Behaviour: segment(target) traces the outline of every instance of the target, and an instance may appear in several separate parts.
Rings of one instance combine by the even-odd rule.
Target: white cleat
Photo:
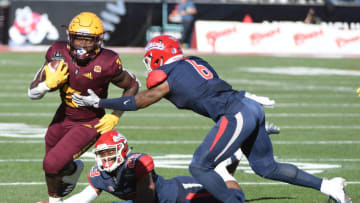
[[[272,123],[270,123],[266,121],[265,124],[265,128],[269,135],[272,134],[279,134],[280,132],[280,128],[274,124]]]
[[[337,177],[330,180],[324,179],[321,185],[321,192],[327,195],[333,200],[337,203],[352,203],[352,201],[350,197],[346,194],[345,189],[345,179],[344,179],[340,177]]]

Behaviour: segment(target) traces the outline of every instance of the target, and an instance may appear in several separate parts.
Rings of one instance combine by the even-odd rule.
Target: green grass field
[[[278,102],[274,109],[265,109],[268,120],[281,127],[281,134],[272,136],[275,157],[279,161],[292,163],[320,177],[331,177],[341,176],[347,179],[347,190],[354,202],[360,202],[360,134],[360,100],[355,91],[360,85],[360,59],[334,59],[246,56],[234,56],[204,55],[203,57],[213,65],[221,77],[230,82],[235,89],[248,91],[258,95],[268,96]],[[44,53],[0,53],[0,174],[0,203],[17,202],[34,202],[47,199],[47,193],[42,166],[42,159],[44,155],[44,133],[60,101],[57,92],[49,93],[41,100],[33,101],[27,97],[27,88],[35,73],[44,61]],[[179,110],[165,100],[137,112],[126,112],[115,129],[126,135],[134,151],[148,153],[154,157],[157,172],[167,178],[179,175],[189,175],[187,165],[191,159],[191,155],[213,124],[212,120],[195,115],[191,111]],[[252,174],[246,160],[243,160],[237,171],[236,176],[245,193],[248,202],[285,202],[296,203],[327,202],[327,197],[315,190],[267,180]],[[138,77],[143,84],[142,89],[146,88],[145,73],[141,54],[121,54],[124,66]],[[78,192],[87,185],[87,172],[94,162],[91,156],[84,156],[85,169],[80,179],[80,183],[72,194]],[[119,200],[104,193],[94,202],[110,202]],[[122,91],[112,86],[110,90],[110,97],[120,96]]]

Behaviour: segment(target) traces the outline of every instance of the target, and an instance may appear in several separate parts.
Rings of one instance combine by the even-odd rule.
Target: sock
[[[62,197],[53,197],[49,196],[49,203],[63,203],[63,201]]]

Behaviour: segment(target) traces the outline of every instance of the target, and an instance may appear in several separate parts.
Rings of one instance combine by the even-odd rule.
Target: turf
[[[360,202],[360,161],[359,157],[360,151],[359,123],[360,119],[360,100],[355,91],[360,86],[359,75],[359,59],[327,58],[304,58],[252,56],[203,55],[216,69],[220,76],[228,81],[235,89],[246,90],[258,95],[268,96],[276,100],[277,106],[272,109],[265,109],[268,120],[281,127],[281,135],[272,135],[274,153],[278,161],[294,163],[307,170],[322,169],[315,176],[331,178],[337,176],[345,177],[348,183],[347,190],[354,202]],[[0,174],[0,203],[15,202],[34,202],[48,199],[42,166],[42,159],[44,155],[44,146],[43,135],[60,101],[57,92],[49,93],[41,100],[34,101],[27,98],[27,89],[35,73],[43,63],[45,53],[0,53]],[[213,124],[211,120],[198,116],[191,112],[178,110],[169,102],[162,99],[159,103],[137,112],[126,112],[115,129],[126,135],[134,151],[149,153],[155,157],[155,163],[166,155],[188,155],[179,168],[167,168],[160,166],[155,170],[166,178],[178,175],[190,175],[186,167],[191,155]],[[250,168],[244,159],[236,174],[236,178],[244,190],[248,202],[263,202],[292,203],[327,202],[327,197],[316,190],[294,186],[264,179],[252,173],[246,173]],[[141,89],[145,89],[145,80],[146,74],[141,54],[120,54],[124,66],[139,78],[143,85]],[[119,200],[104,192],[95,202],[110,202]],[[73,194],[85,187],[87,182],[87,173],[83,172],[79,183]],[[94,164],[91,158],[82,157],[85,161],[85,172]],[[122,91],[111,86],[110,97],[120,96]],[[319,74],[309,74],[318,69],[324,71]],[[332,74],[337,71],[354,71],[352,72]],[[279,73],[268,73],[278,69]],[[290,70],[294,70],[289,74],[284,73]],[[306,70],[300,75],[300,70]],[[173,161],[180,161],[176,157]],[[22,126],[17,124],[28,124]]]

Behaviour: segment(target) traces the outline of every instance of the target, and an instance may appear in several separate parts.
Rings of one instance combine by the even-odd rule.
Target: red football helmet
[[[145,53],[143,63],[144,61],[145,66],[149,72],[156,68],[179,59],[183,58],[183,54],[180,43],[178,40],[171,36],[167,35],[161,35],[151,39],[147,44],[145,48]]]
[[[112,172],[124,162],[128,153],[129,153],[127,140],[125,136],[114,130],[109,131],[109,132],[102,134],[95,144],[94,152],[95,154],[95,159],[97,163],[99,170],[108,172]]]

